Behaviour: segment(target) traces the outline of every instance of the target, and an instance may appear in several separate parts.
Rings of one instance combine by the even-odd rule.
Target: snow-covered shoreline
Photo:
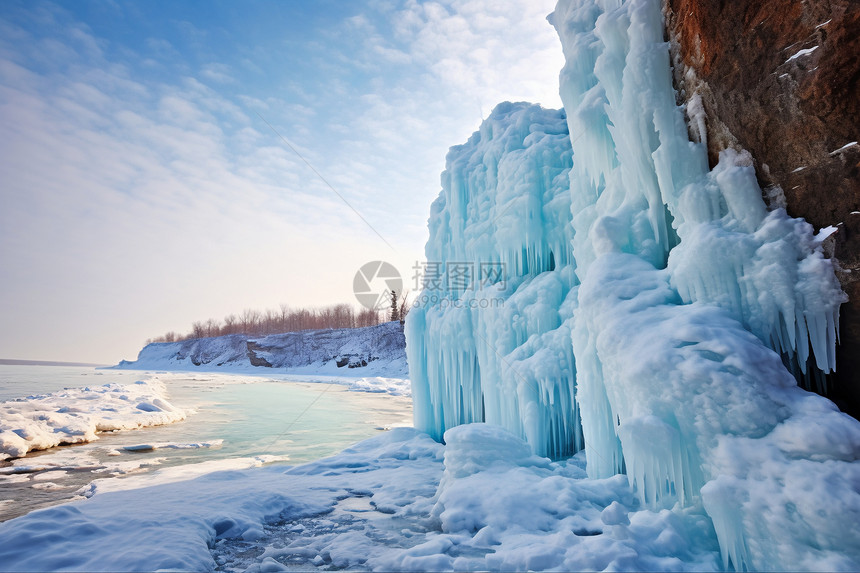
[[[185,419],[187,412],[172,405],[167,399],[167,388],[157,377],[125,385],[111,383],[101,386],[92,386],[73,388],[47,394],[35,395],[15,400],[0,402],[0,459],[23,456],[31,451],[47,449],[58,445],[87,443],[98,439],[98,433],[167,424]]]
[[[140,488],[155,484],[191,479],[211,472],[242,469],[275,463],[303,463],[332,454],[382,430],[411,423],[408,380],[382,377],[341,377],[325,375],[266,375],[258,370],[254,372],[122,372],[114,378],[127,382],[100,387],[74,388],[0,403],[15,410],[35,411],[36,422],[14,417],[6,424],[7,435],[38,434],[28,426],[62,416],[54,411],[61,410],[83,425],[81,412],[108,412],[113,427],[122,426],[125,431],[98,433],[98,429],[65,438],[62,432],[50,432],[52,439],[10,449],[14,458],[0,461],[0,521],[16,518],[38,509],[91,496],[98,492]],[[159,399],[188,415],[179,425],[146,426],[134,411],[121,411],[115,402],[117,397],[152,387],[164,391]],[[149,380],[149,383],[129,384],[132,380]],[[72,447],[56,448],[58,440]],[[67,384],[75,384],[74,377],[66,377]],[[22,458],[13,455],[29,450]],[[110,392],[122,388],[129,392]]]
[[[498,427],[474,423],[449,430],[445,446],[412,428],[398,428],[361,442],[332,457],[296,467],[275,466],[212,473],[190,480],[131,490],[97,493],[89,499],[42,510],[0,524],[0,571],[49,570],[127,571],[169,569],[204,571],[280,571],[292,567],[385,571],[436,570],[719,570],[719,550],[706,518],[693,511],[682,513],[640,508],[623,475],[597,480],[586,478],[582,456],[558,463],[531,454],[527,443]]]
[[[146,376],[157,376],[163,373],[196,375],[207,374],[248,377],[245,383],[260,381],[293,382],[307,384],[334,384],[347,387],[352,392],[383,393],[395,396],[411,397],[411,385],[408,377],[396,376],[399,372],[396,368],[393,373],[384,369],[377,370],[378,375],[369,375],[365,370],[351,376],[328,368],[315,369],[314,366],[279,371],[260,367],[234,365],[229,367],[217,368],[196,367],[192,368],[144,369],[139,371]]]

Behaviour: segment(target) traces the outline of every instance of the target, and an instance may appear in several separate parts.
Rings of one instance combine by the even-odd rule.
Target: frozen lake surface
[[[0,402],[60,391],[65,388],[88,386],[93,387],[111,383],[126,384],[156,378],[166,386],[170,403],[190,413],[184,421],[134,430],[102,433],[95,442],[32,452],[21,458],[0,462],[0,520],[6,520],[40,508],[91,494],[97,488],[101,491],[141,487],[148,480],[183,479],[217,469],[236,469],[271,464],[300,464],[334,454],[349,445],[397,425],[411,425],[411,398],[383,393],[350,391],[356,388],[388,390],[405,388],[403,381],[376,378],[363,380],[328,376],[296,375],[260,375],[187,372],[178,373],[104,370],[82,367],[0,365]]]

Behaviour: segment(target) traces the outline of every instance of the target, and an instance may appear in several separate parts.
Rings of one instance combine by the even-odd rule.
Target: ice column
[[[416,426],[440,440],[445,430],[462,423],[485,421],[503,426],[527,440],[535,452],[555,457],[572,454],[583,446],[575,396],[575,371],[570,335],[577,280],[572,265],[571,249],[572,231],[568,172],[573,161],[564,113],[525,103],[504,103],[497,106],[466,144],[451,148],[442,178],[442,192],[431,208],[423,291],[407,319],[407,354],[410,365]]]

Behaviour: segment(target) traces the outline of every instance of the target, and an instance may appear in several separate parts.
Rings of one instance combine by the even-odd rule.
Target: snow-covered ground
[[[401,325],[397,322],[387,322],[375,326],[362,328],[310,330],[256,337],[239,334],[166,343],[152,343],[143,348],[136,361],[123,361],[113,368],[145,370],[195,370],[257,373],[285,372],[295,374],[321,374],[356,377],[378,376],[398,378],[409,377],[405,353],[405,339]]]
[[[353,446],[337,456],[293,468],[272,467],[211,473],[194,479],[124,491],[96,493],[90,499],[34,512],[24,517],[0,524],[0,570],[140,571],[161,569],[247,571],[278,571],[290,568],[405,570],[718,570],[719,550],[707,517],[700,512],[641,509],[622,475],[599,480],[587,479],[581,455],[561,463],[534,456],[525,442],[498,427],[474,423],[447,431],[445,446],[410,428],[397,428]]]

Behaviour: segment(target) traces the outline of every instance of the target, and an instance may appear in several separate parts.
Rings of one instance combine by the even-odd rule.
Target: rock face
[[[840,280],[850,300],[841,308],[841,344],[837,351],[837,373],[833,376],[830,397],[856,418],[860,413],[860,143],[860,32],[860,4],[855,0],[771,0],[728,2],[721,0],[664,0],[664,10],[673,61],[675,86],[681,104],[687,104],[691,137],[707,144],[711,167],[717,163],[719,152],[728,147],[747,149],[755,158],[757,176],[770,204],[784,205],[790,215],[804,218],[818,229],[830,226],[839,228],[828,245],[843,269]]]

